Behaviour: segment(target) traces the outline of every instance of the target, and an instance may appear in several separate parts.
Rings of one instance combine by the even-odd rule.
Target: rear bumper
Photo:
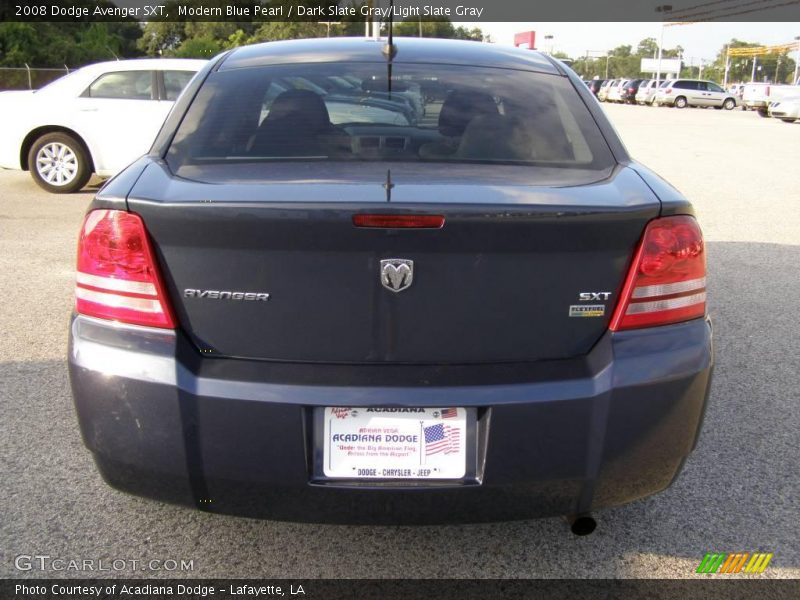
[[[661,491],[673,481],[696,442],[703,419],[713,364],[711,326],[703,320],[645,330],[606,334],[587,357],[529,367],[463,367],[273,366],[269,363],[199,358],[179,334],[77,317],[71,323],[69,366],[72,389],[83,438],[106,482],[124,491],[216,512],[278,519],[323,522],[406,523],[484,521],[579,513],[624,503]],[[477,406],[480,423],[477,438],[480,479],[461,484],[346,482],[313,476],[313,410],[314,406]],[[413,369],[427,371],[410,384]],[[462,371],[467,384],[457,382]]]

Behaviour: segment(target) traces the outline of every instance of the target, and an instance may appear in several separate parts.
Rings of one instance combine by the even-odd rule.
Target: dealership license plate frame
[[[312,483],[324,483],[364,485],[382,485],[400,483],[419,485],[464,484],[479,483],[479,473],[477,458],[479,450],[478,435],[478,410],[473,407],[457,407],[457,411],[465,413],[464,437],[463,473],[459,476],[432,476],[425,477],[407,476],[401,477],[345,475],[341,473],[332,473],[330,462],[326,463],[330,457],[328,450],[330,441],[326,437],[328,430],[326,426],[326,416],[332,408],[341,409],[348,407],[329,407],[314,407],[312,414],[311,456],[312,460]],[[440,411],[444,408],[456,408],[454,407],[419,407],[431,411]],[[349,407],[361,411],[380,407]],[[425,426],[433,424],[425,420]],[[446,424],[447,420],[441,419],[442,423]]]

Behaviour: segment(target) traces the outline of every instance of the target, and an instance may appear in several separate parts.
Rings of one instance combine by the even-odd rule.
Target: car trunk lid
[[[554,168],[547,185],[526,185],[526,168],[444,164],[434,176],[430,165],[366,164],[342,174],[333,163],[285,166],[280,181],[253,175],[254,168],[197,171],[190,179],[172,176],[164,164],[156,163],[147,168],[128,197],[129,208],[145,218],[181,328],[204,355],[301,362],[454,364],[527,361],[565,358],[587,353],[606,330],[628,264],[647,221],[657,216],[661,204],[637,174],[626,167],[579,177]],[[442,228],[363,228],[354,226],[353,216],[361,214],[442,215],[445,221]],[[381,260],[413,261],[413,281],[401,292],[389,288]],[[393,277],[403,288],[402,263],[395,262]]]

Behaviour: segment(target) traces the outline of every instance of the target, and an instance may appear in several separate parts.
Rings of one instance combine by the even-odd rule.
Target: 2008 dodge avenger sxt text
[[[72,388],[83,437],[106,481],[121,490],[219,512],[274,518],[335,522],[405,522],[478,521],[552,515],[578,515],[652,494],[670,486],[696,443],[705,408],[713,361],[710,323],[706,317],[706,265],[703,239],[689,203],[674,188],[631,159],[590,92],[575,74],[540,53],[469,42],[397,39],[389,51],[378,39],[286,41],[239,48],[210,61],[180,97],[150,151],[102,188],[88,213],[79,239],[76,313],[71,322],[69,361]]]

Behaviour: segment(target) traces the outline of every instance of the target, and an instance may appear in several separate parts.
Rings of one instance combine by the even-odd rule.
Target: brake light
[[[407,215],[385,214],[357,214],[353,216],[353,223],[356,227],[375,228],[428,228],[437,229],[443,227],[445,220],[444,216],[440,215]]]
[[[670,94],[672,93],[672,89],[671,88],[667,88],[664,93],[666,94]]]
[[[172,329],[176,324],[159,274],[155,258],[143,222],[138,215],[118,210],[94,210],[86,216],[79,240],[76,285],[76,309],[79,314],[133,324]]]
[[[648,224],[627,276],[620,298],[609,327],[613,331],[670,324],[702,317],[706,314],[706,259],[702,233],[695,219],[689,216],[674,216],[656,219]]]
[[[765,91],[765,96],[769,97],[770,95],[770,86],[766,86]]]

